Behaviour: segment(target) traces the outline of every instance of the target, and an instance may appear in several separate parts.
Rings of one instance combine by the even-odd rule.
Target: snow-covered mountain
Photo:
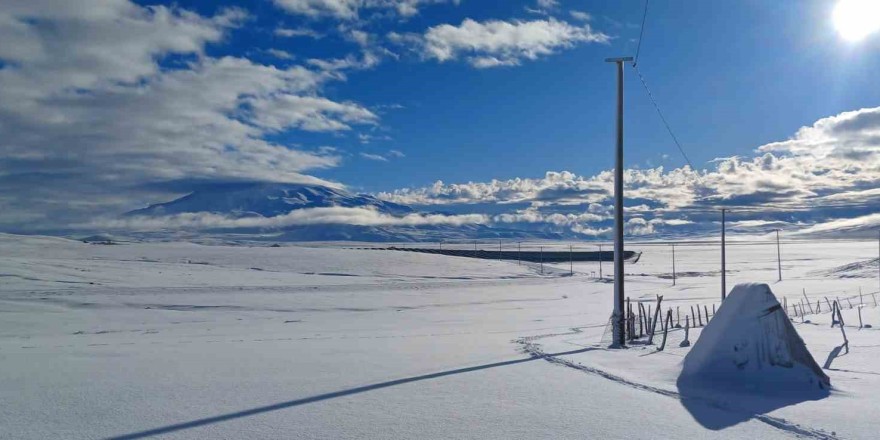
[[[267,183],[235,184],[218,185],[195,192],[170,202],[151,205],[149,207],[128,212],[125,216],[154,216],[201,212],[207,212],[237,216],[259,215],[265,217],[273,217],[286,214],[296,209],[326,207],[371,207],[385,214],[402,215],[413,213],[412,209],[406,206],[380,200],[368,195],[355,195],[344,190],[314,185]]]
[[[122,217],[159,217],[190,213],[211,213],[233,218],[262,217],[279,217],[301,209],[337,207],[354,208],[370,208],[382,214],[398,217],[418,213],[409,206],[383,201],[369,195],[351,193],[342,189],[314,185],[267,183],[217,185],[197,191],[173,201],[153,205],[125,213]],[[275,228],[245,228],[204,231],[200,236],[215,238],[231,237],[265,241],[348,241],[403,242],[477,239],[563,239],[565,234],[543,231],[530,231],[507,228],[499,228],[481,224],[383,225],[359,225],[334,223],[327,224],[292,225]],[[153,239],[160,238],[164,232],[140,232],[139,236]]]

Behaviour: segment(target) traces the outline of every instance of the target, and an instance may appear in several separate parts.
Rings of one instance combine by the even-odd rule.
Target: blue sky
[[[644,5],[642,1],[601,2],[562,1],[552,15],[573,23],[569,10],[588,12],[594,29],[613,37],[609,44],[584,44],[514,67],[475,69],[466,63],[425,61],[413,57],[384,61],[373,68],[350,74],[347,80],[326,88],[326,97],[356,101],[369,107],[402,105],[404,109],[386,109],[380,129],[365,133],[380,138],[363,145],[352,132],[340,137],[291,133],[284,139],[314,145],[335,145],[354,153],[383,154],[390,149],[406,152],[406,159],[393,164],[351,158],[345,166],[315,173],[365,191],[386,191],[401,187],[428,185],[438,179],[451,182],[484,181],[493,178],[540,177],[547,170],[568,170],[589,175],[610,167],[614,69],[602,62],[605,57],[634,54]],[[840,112],[877,105],[880,95],[871,74],[880,67],[880,57],[865,55],[877,51],[877,43],[851,44],[839,38],[830,21],[831,1],[791,1],[655,2],[649,5],[649,19],[640,58],[641,69],[691,158],[698,168],[714,158],[750,154],[758,146],[791,136],[799,127]],[[328,27],[338,26],[339,20],[283,15],[272,4],[256,2],[250,8],[256,20],[232,34],[229,43],[210,48],[209,53],[243,55],[258,47],[284,50],[298,57],[288,63],[355,53],[358,49]],[[627,165],[640,167],[685,165],[635,76],[627,69]],[[427,6],[409,20],[376,20],[362,25],[369,33],[418,32],[443,23],[459,24],[464,19],[536,20],[546,17],[525,10],[539,7],[533,2],[464,2]],[[320,39],[278,37],[272,32],[278,27],[319,29],[328,35]],[[178,2],[207,16],[217,11],[217,2]],[[287,64],[265,54],[264,63]]]
[[[430,210],[515,216],[506,223],[542,223],[551,213],[576,217],[550,224],[592,234],[605,230],[613,141],[614,69],[603,58],[635,54],[645,1],[304,0],[184,1],[77,0],[59,5],[48,0],[0,4],[0,9],[0,85],[0,149],[7,153],[0,163],[0,229],[57,228],[175,198],[206,182],[265,181],[335,184]],[[699,210],[724,205],[787,204],[790,210],[770,218],[798,226],[875,214],[880,195],[870,192],[880,184],[879,109],[880,38],[876,32],[857,42],[843,40],[831,20],[836,1],[654,1],[650,2],[638,65],[698,172],[680,169],[684,163],[632,69],[627,67],[626,165],[630,172],[632,216],[660,226],[695,220]],[[827,211],[829,195],[848,202],[846,210]]]

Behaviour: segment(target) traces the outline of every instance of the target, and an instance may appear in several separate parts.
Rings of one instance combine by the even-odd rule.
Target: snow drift
[[[793,393],[818,389],[825,390],[830,389],[830,379],[817,364],[767,284],[739,284],[732,290],[684,360],[679,382],[708,385],[712,388],[732,388],[740,390],[760,390],[768,394]]]

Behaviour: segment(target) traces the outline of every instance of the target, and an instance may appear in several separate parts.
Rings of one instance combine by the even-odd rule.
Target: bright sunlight
[[[835,7],[833,14],[833,19],[835,27],[841,36],[848,41],[860,41],[872,33],[880,30],[880,1],[876,0],[840,0]]]

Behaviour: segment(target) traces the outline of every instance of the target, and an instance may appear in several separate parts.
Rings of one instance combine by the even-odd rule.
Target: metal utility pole
[[[502,258],[502,241],[503,240],[499,239],[499,260],[503,259]]]
[[[573,248],[571,244],[570,246],[570,275],[574,276],[573,275]]]
[[[673,242],[672,245],[672,274],[673,286],[677,285],[676,284],[676,278],[675,257],[675,246]]]
[[[603,279],[602,265],[602,258],[603,260],[602,253],[602,246],[603,245],[599,244],[599,278],[602,279]]]
[[[616,63],[617,71],[617,100],[616,133],[615,171],[614,192],[615,199],[614,238],[614,306],[612,318],[613,322],[613,341],[611,347],[618,348],[625,347],[624,322],[624,275],[623,260],[624,254],[623,219],[624,214],[623,205],[623,176],[624,156],[623,151],[624,115],[624,62],[633,62],[633,57],[622,57],[618,58],[609,58],[604,61]]]
[[[776,241],[777,247],[778,269],[778,281],[782,281],[781,259],[781,251],[779,238],[779,234],[780,230],[776,228]]]
[[[726,297],[726,225],[725,218],[726,208],[721,210],[722,215],[721,242],[721,296],[722,302]]]
[[[517,242],[518,247],[517,252],[517,260],[519,266],[521,263],[521,242]]]

